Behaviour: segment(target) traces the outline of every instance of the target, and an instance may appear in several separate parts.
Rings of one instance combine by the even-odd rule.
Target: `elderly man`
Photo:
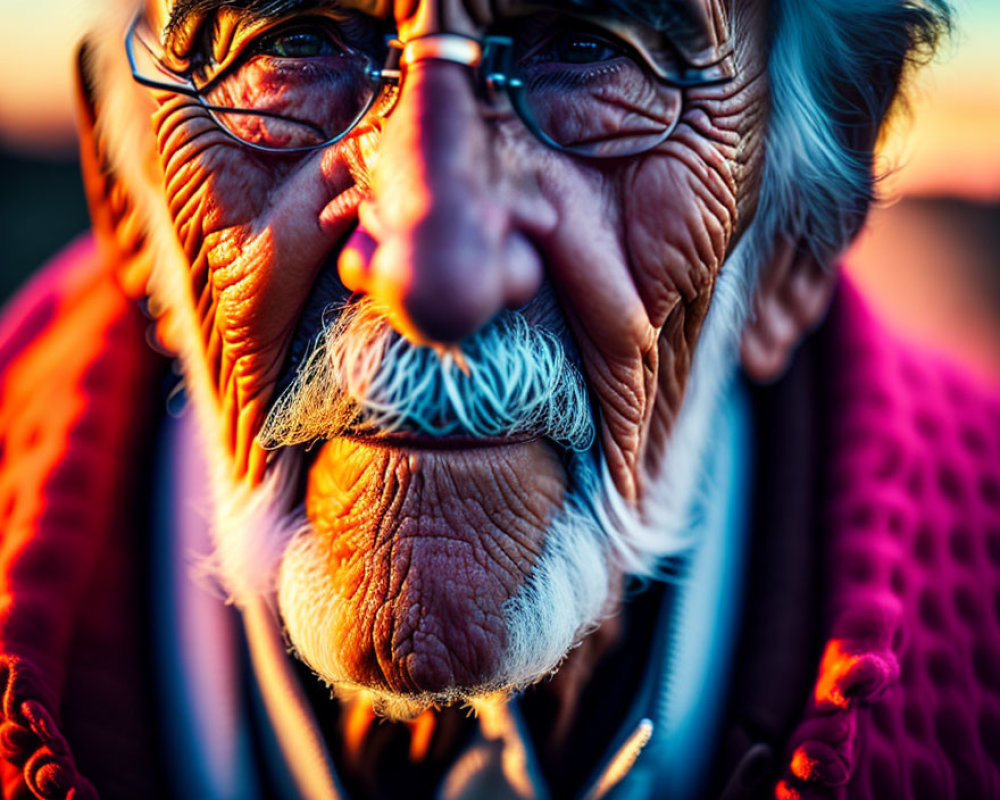
[[[5,797],[184,797],[993,797],[1000,791],[1000,549],[1000,402],[945,366],[930,366],[883,334],[849,285],[838,289],[834,258],[860,228],[872,194],[872,149],[909,65],[928,55],[949,20],[944,0],[149,0],[82,46],[79,61],[84,172],[97,240],[78,243],[29,285],[3,318],[3,439],[2,774]],[[751,391],[736,369],[762,384],[776,380],[833,301],[833,311],[778,384]],[[143,339],[178,362],[172,379]]]

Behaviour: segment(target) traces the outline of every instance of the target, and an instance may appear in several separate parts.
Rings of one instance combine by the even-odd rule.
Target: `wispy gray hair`
[[[908,67],[929,60],[942,36],[952,28],[952,11],[947,0],[772,0],[769,66],[771,109],[760,211],[774,232],[804,241],[825,264],[848,244],[862,225],[874,195],[873,151],[882,126],[897,97]]]

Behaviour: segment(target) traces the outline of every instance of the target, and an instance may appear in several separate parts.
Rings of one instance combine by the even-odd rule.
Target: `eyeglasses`
[[[654,65],[649,56],[608,28],[585,23],[513,36],[489,35],[479,39],[451,33],[433,34],[403,42],[383,36],[378,46],[357,44],[336,21],[323,17],[299,17],[269,29],[252,40],[234,57],[187,74],[171,71],[140,31],[142,14],[136,14],[124,42],[133,77],[139,84],[195,98],[227,135],[257,150],[292,153],[327,147],[346,137],[369,113],[390,114],[407,66],[426,60],[443,60],[468,66],[473,72],[480,98],[495,108],[507,103],[531,132],[550,148],[589,158],[621,158],[645,152],[667,140],[681,115],[683,88],[724,83],[733,78],[731,50],[714,62],[697,68],[680,63]]]

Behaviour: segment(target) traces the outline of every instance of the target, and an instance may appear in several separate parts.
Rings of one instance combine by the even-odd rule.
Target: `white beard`
[[[403,696],[355,686],[338,658],[337,625],[346,604],[330,575],[328,543],[307,527],[297,533],[283,554],[278,576],[278,603],[289,640],[300,658],[312,668],[321,679],[337,690],[367,689],[379,712],[395,718],[411,718],[432,704],[471,703],[479,698],[524,687],[553,671],[573,646],[614,607],[608,592],[612,565],[604,531],[597,523],[581,492],[574,486],[545,532],[545,547],[529,578],[503,608],[507,634],[506,646],[494,675],[485,676],[479,685],[433,694]]]

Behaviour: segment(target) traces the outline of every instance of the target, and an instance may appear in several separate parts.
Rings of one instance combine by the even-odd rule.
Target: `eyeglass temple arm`
[[[170,83],[155,80],[144,75],[140,72],[135,55],[134,42],[136,38],[149,54],[154,56],[153,51],[137,32],[138,23],[141,17],[141,10],[135,16],[129,26],[125,39],[125,45],[126,53],[133,79],[141,85],[151,88],[160,89],[181,94],[195,98],[199,98],[199,90],[193,86],[178,82]]]

